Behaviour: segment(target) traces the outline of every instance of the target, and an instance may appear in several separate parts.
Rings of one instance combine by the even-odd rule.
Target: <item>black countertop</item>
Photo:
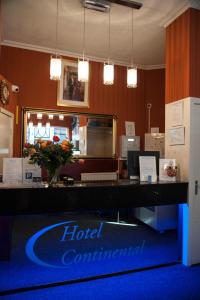
[[[12,185],[0,184],[0,215],[32,214],[35,213],[51,213],[65,211],[73,211],[84,210],[86,211],[100,209],[116,209],[132,207],[138,207],[158,205],[180,204],[187,202],[187,196],[188,182],[159,182],[155,183],[139,182],[131,180],[118,180],[120,181],[88,182],[77,182],[72,185],[66,185],[60,184],[56,187],[50,188],[40,184],[36,184],[32,186],[28,185]]]

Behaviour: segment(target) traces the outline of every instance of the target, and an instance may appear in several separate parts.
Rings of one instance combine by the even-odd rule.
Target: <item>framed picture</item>
[[[79,107],[89,107],[88,96],[88,83],[80,82],[78,80],[78,63],[73,61],[63,60],[62,61],[62,68],[61,79],[58,83],[57,104],[58,106]]]

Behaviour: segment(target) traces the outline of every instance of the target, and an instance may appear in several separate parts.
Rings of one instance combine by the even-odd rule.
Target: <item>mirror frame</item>
[[[62,114],[68,116],[77,115],[75,116],[81,115],[86,116],[90,116],[96,118],[100,118],[98,119],[109,117],[107,118],[112,118],[113,132],[112,136],[113,138],[112,156],[99,156],[79,155],[74,155],[74,157],[87,159],[88,158],[95,158],[93,159],[100,158],[106,159],[109,158],[115,158],[116,160],[116,153],[117,133],[117,116],[115,115],[102,114],[98,114],[86,112],[77,112],[62,110],[57,110],[40,108],[22,107],[22,111],[21,134],[21,155],[23,152],[23,150],[26,139],[27,119],[28,113],[34,112],[35,113],[52,114],[56,115],[58,114]]]

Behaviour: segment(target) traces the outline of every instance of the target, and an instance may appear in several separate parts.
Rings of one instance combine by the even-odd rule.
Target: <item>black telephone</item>
[[[67,185],[69,184],[73,184],[74,182],[74,178],[70,176],[66,175],[63,177],[63,183]]]

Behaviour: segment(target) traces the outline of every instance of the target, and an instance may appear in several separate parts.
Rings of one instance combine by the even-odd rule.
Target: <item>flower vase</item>
[[[51,187],[55,186],[59,180],[59,178],[60,166],[59,168],[48,170],[47,169],[48,179],[47,177],[48,186]]]

